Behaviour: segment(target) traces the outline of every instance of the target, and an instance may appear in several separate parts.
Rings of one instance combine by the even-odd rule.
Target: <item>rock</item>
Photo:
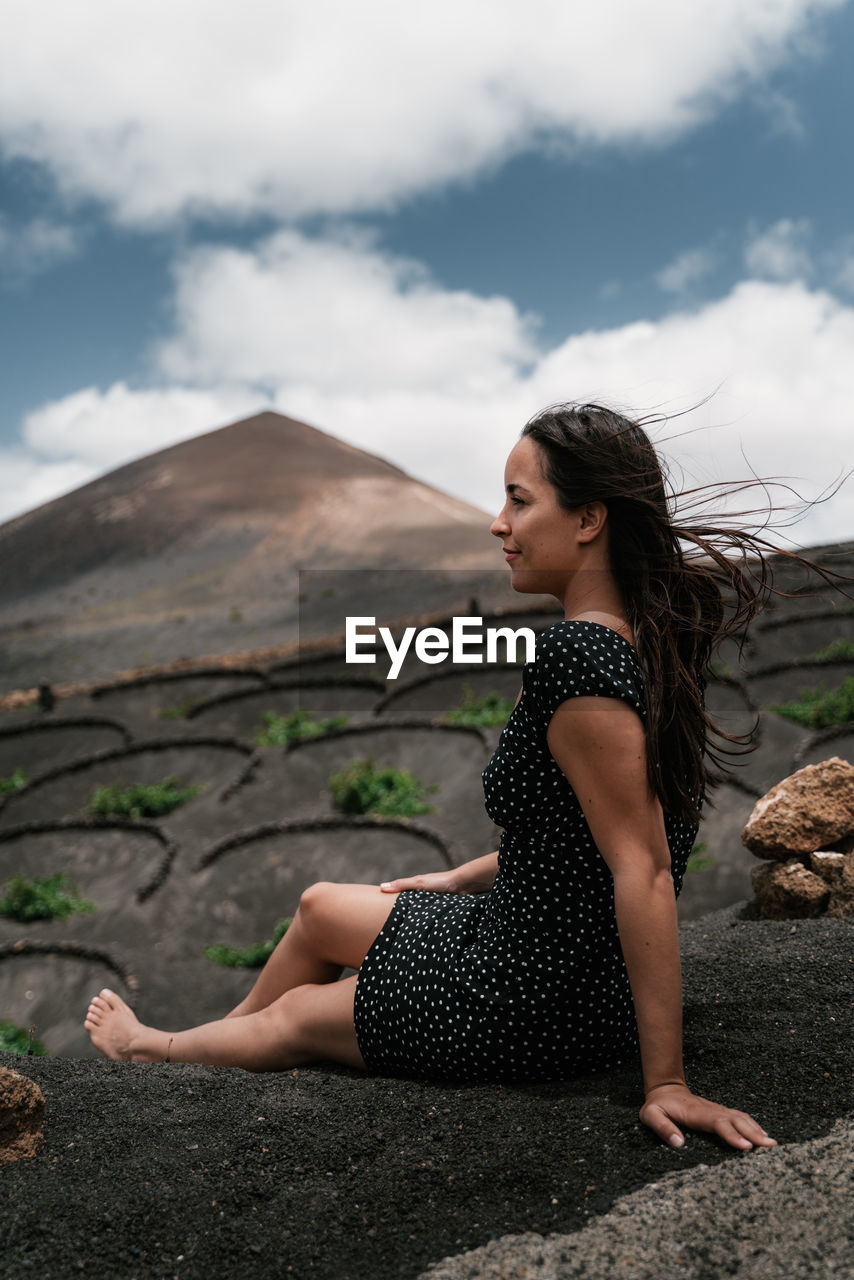
[[[16,1071],[0,1067],[0,1164],[32,1158],[42,1149],[44,1142],[41,1126],[45,1108],[45,1101],[41,1090],[36,1083]]]
[[[827,914],[834,917],[854,916],[854,853],[849,853],[844,856],[841,870],[831,885],[831,894],[827,909]]]
[[[786,863],[768,862],[754,868],[751,874],[752,885],[757,898],[761,918],[777,920],[802,917],[814,917],[822,914],[830,896],[830,886],[796,858]]]
[[[742,833],[742,842],[758,857],[782,861],[824,849],[854,832],[854,766],[836,756],[823,762],[800,769],[779,783],[758,801]]]
[[[808,860],[810,869],[828,884],[833,885],[840,879],[845,862],[845,855],[837,851],[815,851],[810,854]]]

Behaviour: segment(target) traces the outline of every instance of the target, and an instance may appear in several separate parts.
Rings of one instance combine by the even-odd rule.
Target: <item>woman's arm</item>
[[[669,1144],[679,1146],[685,1141],[677,1125],[712,1131],[737,1148],[776,1145],[750,1116],[693,1095],[685,1082],[682,1054],[682,997],[676,907],[663,814],[658,800],[649,793],[646,769],[646,742],[642,722],[630,706],[619,699],[578,697],[560,704],[547,730],[549,748],[577,795],[597,847],[613,873],[616,919],[636,1012],[645,1090],[641,1119]]]
[[[497,874],[498,866],[498,856],[497,851],[465,863],[446,872],[430,873],[418,876],[403,878],[381,884],[381,889],[386,892],[399,892],[405,890],[418,889],[449,893],[476,893],[485,891],[491,888]]]

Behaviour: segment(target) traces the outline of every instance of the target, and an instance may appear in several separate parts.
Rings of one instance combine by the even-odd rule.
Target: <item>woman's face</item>
[[[511,584],[516,591],[550,594],[563,599],[570,581],[581,566],[583,546],[590,538],[583,533],[586,507],[569,511],[559,505],[556,490],[544,477],[540,447],[527,435],[519,441],[509,455],[505,469],[505,504],[491,527],[491,532],[502,541],[506,559],[511,569]]]

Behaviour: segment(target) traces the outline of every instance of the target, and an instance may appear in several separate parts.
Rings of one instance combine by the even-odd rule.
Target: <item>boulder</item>
[[[16,1071],[0,1067],[0,1164],[32,1158],[42,1149],[44,1142],[41,1126],[45,1108],[45,1101],[41,1090],[36,1083]]]
[[[835,917],[854,916],[854,853],[847,853],[843,859],[843,863],[838,875],[831,884],[831,894],[827,908],[827,914]]]
[[[797,855],[807,855],[836,843],[854,831],[854,766],[837,756],[819,763],[802,768],[779,783],[757,802],[742,834],[742,841],[756,857],[786,861]]]
[[[778,920],[822,915],[829,900],[831,891],[827,883],[796,858],[786,863],[768,862],[754,868],[751,874],[752,885],[758,901],[761,918]]]

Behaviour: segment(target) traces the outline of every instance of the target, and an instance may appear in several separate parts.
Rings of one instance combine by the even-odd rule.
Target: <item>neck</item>
[[[610,570],[581,570],[572,576],[561,601],[566,619],[595,621],[611,627],[631,640],[631,629],[628,624],[625,606],[622,595]]]

